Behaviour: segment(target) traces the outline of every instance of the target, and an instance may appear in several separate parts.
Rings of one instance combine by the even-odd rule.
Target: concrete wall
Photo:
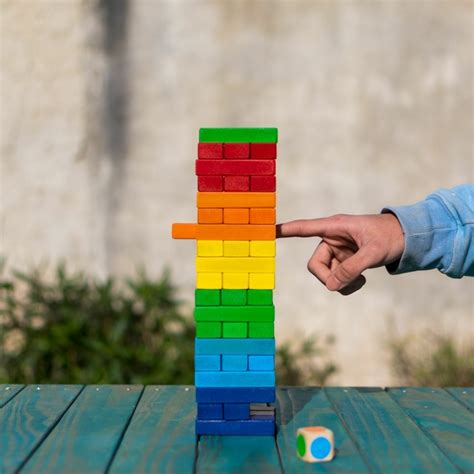
[[[2,153],[0,190],[1,252],[15,268],[65,258],[75,267],[100,275],[131,275],[141,263],[155,276],[167,265],[190,302],[194,281],[194,243],[169,239],[171,222],[195,220],[195,180],[193,168],[199,126],[278,126],[280,133],[278,168],[278,220],[322,216],[339,212],[356,213],[378,212],[380,207],[414,202],[435,189],[473,180],[473,30],[474,10],[471,2],[178,1],[2,2],[1,103]],[[306,270],[306,263],[317,241],[286,240],[278,243],[277,308],[277,336],[279,340],[304,334],[335,335],[337,342],[332,355],[342,369],[334,383],[365,385],[392,383],[384,342],[394,333],[431,330],[447,332],[463,340],[473,339],[473,280],[451,280],[434,271],[391,278],[383,269],[369,271],[366,289],[348,298],[327,292]]]

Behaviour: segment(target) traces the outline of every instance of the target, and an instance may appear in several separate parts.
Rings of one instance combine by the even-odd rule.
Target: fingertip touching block
[[[197,240],[197,255],[204,257],[219,257],[224,256],[223,244],[223,240]]]
[[[275,273],[249,273],[249,281],[248,285],[249,289],[275,289]]]
[[[250,143],[224,143],[224,159],[250,159]]]
[[[234,176],[275,175],[275,160],[206,160],[198,159],[195,163],[195,172],[197,176],[207,176],[211,175],[224,176]]]
[[[270,241],[250,241],[250,256],[255,257],[275,257],[276,253],[276,243],[275,239]],[[225,251],[224,254],[225,257]]]
[[[220,296],[221,304],[224,306],[245,306],[247,303],[247,290],[226,290],[222,289]]]
[[[229,192],[248,192],[250,189],[250,180],[249,176],[224,176],[224,191]],[[256,191],[260,191],[257,188]]]
[[[249,209],[245,208],[228,208],[223,210],[223,219],[225,224],[249,224]]]
[[[253,355],[249,355],[248,360],[248,370],[253,371],[269,371],[274,370],[275,365],[274,364],[274,357],[272,356]]]
[[[198,159],[223,159],[223,143],[198,143]]]
[[[304,461],[312,463],[329,461],[333,459],[334,455],[334,434],[330,429],[320,426],[313,427],[303,427],[298,429],[296,442],[297,446],[297,456]]]
[[[249,286],[249,273],[234,273],[224,272],[223,275],[222,287],[225,289],[247,289]]]
[[[225,240],[223,244],[223,251],[225,257],[248,257],[250,252],[250,248],[249,241],[241,240],[243,241],[237,241]]]
[[[173,223],[172,226],[172,238],[177,239],[195,239],[197,234],[197,225],[188,223]]]
[[[248,370],[248,355],[222,355],[222,371],[235,371],[242,372]]]
[[[222,338],[222,323],[218,322],[196,322],[196,338]]]
[[[276,176],[250,176],[250,191],[255,192],[275,192],[276,188]]]
[[[248,333],[248,338],[274,338],[274,322],[249,322]]]
[[[222,333],[222,338],[246,338],[248,333],[248,323],[244,322],[224,322],[222,325],[223,328]]]
[[[198,210],[198,224],[223,224],[223,209],[213,208],[203,208]]]
[[[198,176],[198,191],[203,192],[222,192],[224,189],[224,182],[222,176]]]
[[[249,289],[247,292],[247,305],[260,305],[264,306],[273,304],[273,292],[270,288],[269,290],[264,289],[262,290],[258,289]]]
[[[196,287],[199,289],[222,289],[222,273],[218,272],[214,273],[197,273],[196,278]]]
[[[221,290],[210,289],[206,290],[202,289],[195,289],[195,306],[219,306],[221,303]]]
[[[250,159],[277,159],[277,143],[250,143]]]
[[[249,216],[249,220],[250,224],[276,224],[276,212],[274,208],[250,208]]]
[[[195,371],[221,371],[221,355],[195,355]],[[256,357],[258,356],[253,356]]]
[[[225,403],[223,412],[225,420],[246,420],[250,419],[250,403]]]
[[[198,192],[196,200],[198,208],[274,208],[275,206],[276,198],[275,193],[263,193],[257,192],[253,193],[225,192]]]
[[[223,404],[216,403],[204,404],[198,403],[197,412],[197,420],[222,420],[224,415],[223,410]]]

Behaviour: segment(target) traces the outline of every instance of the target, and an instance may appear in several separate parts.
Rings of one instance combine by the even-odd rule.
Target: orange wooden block
[[[224,224],[249,224],[249,209],[245,208],[244,209],[240,208],[227,208],[223,210],[223,220]]]
[[[276,212],[274,208],[250,208],[249,219],[250,224],[275,224],[276,220]]]
[[[223,223],[223,209],[211,208],[203,208],[198,210],[198,224],[219,224]]]
[[[276,227],[273,225],[251,225],[245,224],[241,225],[237,224],[218,224],[214,225],[211,224],[207,225],[197,225],[196,238],[202,240],[271,240],[276,238]]]
[[[275,193],[257,192],[197,192],[197,208],[204,208],[275,208]]]
[[[197,235],[197,231],[198,225],[191,223],[173,223],[172,226],[172,238],[177,239],[195,239]]]

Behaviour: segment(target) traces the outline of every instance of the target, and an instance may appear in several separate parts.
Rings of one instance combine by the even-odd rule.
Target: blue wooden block
[[[245,355],[222,355],[222,371],[248,371],[248,357]],[[213,357],[215,356],[210,356]]]
[[[195,354],[200,355],[216,355],[223,354],[246,355],[275,355],[275,339],[271,338],[260,339],[260,338],[245,339],[219,338],[214,339],[196,338],[195,341]]]
[[[236,403],[240,402],[261,403],[271,403],[275,401],[275,387],[238,387],[230,388],[218,387],[212,388],[196,387],[196,401],[199,403],[217,403],[221,402]]]
[[[224,412],[223,410],[225,420],[246,420],[250,419],[250,403],[225,403],[224,406]]]
[[[272,420],[250,420],[228,421],[202,420],[196,420],[196,434],[201,435],[236,435],[259,436],[273,436],[275,432],[275,422]]]
[[[260,387],[267,387],[275,385],[275,371],[261,371],[257,372],[195,372],[195,383],[196,387],[245,387],[249,386]]]
[[[248,359],[248,370],[253,371],[267,371],[274,370],[274,356],[269,356],[251,355]]]
[[[219,403],[197,403],[197,419],[202,420],[223,420],[223,404]]]
[[[195,371],[221,371],[221,357],[218,355],[195,355]]]

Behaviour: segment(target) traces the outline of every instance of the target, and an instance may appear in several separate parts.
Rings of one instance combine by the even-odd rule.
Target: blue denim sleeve
[[[396,207],[386,207],[381,211],[393,213],[398,219],[405,235],[405,248],[400,260],[387,266],[387,270],[394,275],[419,270],[436,269],[453,278],[460,278],[464,276],[474,276],[474,184],[468,184],[449,189],[441,189],[430,195],[424,200],[413,205]]]

